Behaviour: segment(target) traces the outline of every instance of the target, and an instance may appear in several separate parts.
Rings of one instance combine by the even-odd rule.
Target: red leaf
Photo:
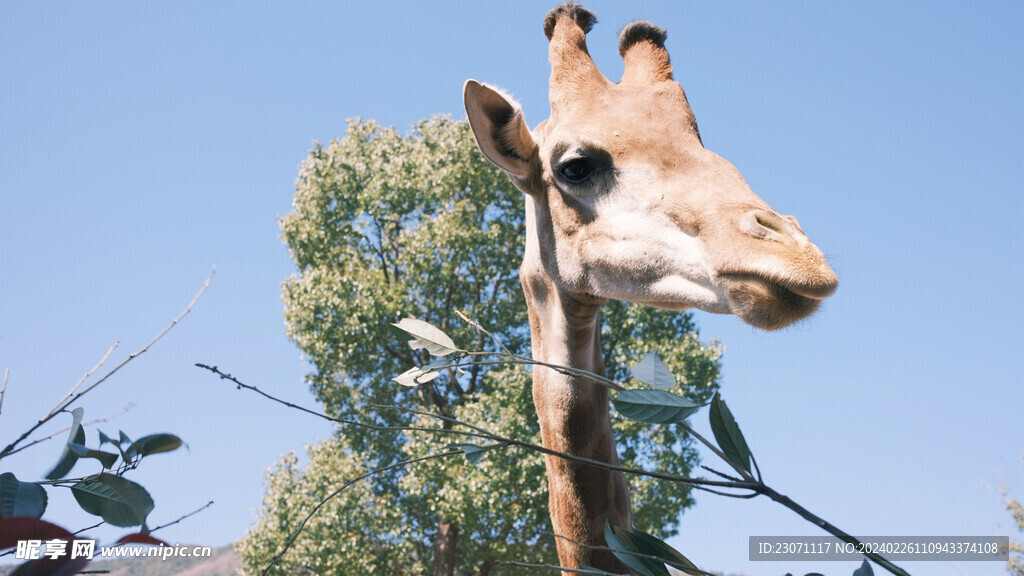
[[[16,517],[12,518],[0,518],[0,550],[17,547],[17,541],[32,540],[46,541],[56,539],[71,542],[76,539],[73,534],[61,527],[37,518],[27,517]],[[42,558],[27,562],[19,566],[12,574],[18,576],[69,576],[79,573],[89,562],[88,558],[78,558],[72,559],[67,556],[56,559]]]
[[[169,547],[169,544],[148,534],[138,533],[132,533],[124,536],[117,540],[116,545],[120,545],[129,543],[146,544],[157,546],[163,545]]]
[[[0,550],[16,547],[19,540],[37,540],[44,541],[56,539],[71,541],[75,539],[73,534],[61,527],[37,518],[27,517],[15,517],[11,518],[0,518]]]

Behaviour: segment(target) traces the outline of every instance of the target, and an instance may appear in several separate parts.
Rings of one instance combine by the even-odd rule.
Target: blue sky
[[[343,136],[346,118],[359,116],[402,128],[435,113],[463,117],[460,88],[467,77],[499,84],[519,97],[531,125],[547,117],[547,55],[540,23],[551,2],[473,3],[233,2],[176,3],[10,2],[0,3],[0,368],[11,372],[0,418],[0,439],[9,441],[42,415],[118,340],[117,361],[143,345],[184,307],[214,264],[217,278],[191,316],[164,341],[82,402],[88,421],[134,400],[136,408],[101,429],[134,435],[171,430],[186,439],[191,450],[148,460],[132,477],[147,486],[158,504],[151,523],[161,524],[214,499],[215,507],[162,533],[166,540],[221,545],[241,537],[260,502],[264,470],[283,453],[329,435],[329,426],[237,391],[191,366],[196,362],[215,364],[250,383],[299,402],[314,404],[301,379],[307,368],[283,332],[279,284],[293,270],[276,221],[289,211],[297,167],[314,142]],[[1022,280],[1024,102],[1024,4],[1017,2],[754,2],[695,3],[587,1],[600,20],[588,39],[593,57],[611,79],[621,75],[615,33],[633,19],[647,19],[667,29],[676,76],[686,88],[706,145],[736,165],[757,193],[780,212],[794,214],[840,274],[840,289],[813,319],[781,333],[762,334],[733,318],[696,313],[702,336],[725,344],[723,391],[771,485],[850,532],[865,535],[1008,535],[1011,522],[995,489],[1002,485],[1024,498],[1024,402]],[[816,534],[813,527],[769,501],[733,501],[702,494],[673,543],[704,568],[757,575],[799,572],[851,573],[853,566],[752,564],[745,560],[748,535]],[[55,462],[60,443],[52,442],[2,464],[24,480],[44,475]],[[1001,564],[907,564],[915,574],[1003,575]],[[50,517],[74,529],[93,523],[65,494],[52,489]],[[99,529],[92,532],[108,542],[122,531]]]

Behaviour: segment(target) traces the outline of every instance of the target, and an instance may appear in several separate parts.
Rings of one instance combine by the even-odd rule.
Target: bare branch
[[[865,546],[856,538],[850,535],[812,513],[795,502],[788,497],[777,492],[762,483],[759,483],[759,492],[789,509],[811,523],[830,533],[845,542],[856,546],[858,550],[866,550],[871,548]],[[907,572],[897,566],[876,553],[872,552],[865,552],[864,555],[897,576],[910,576]]]
[[[41,437],[33,440],[26,444],[8,452],[5,456],[9,456],[30,448],[35,445],[52,439],[70,430],[70,425],[60,429],[47,436]],[[121,409],[106,416],[82,423],[83,428],[94,424],[107,422],[126,413],[136,406],[136,402],[130,402]]]
[[[166,327],[142,348],[133,353],[98,380],[80,392],[75,392],[81,382],[75,386],[72,390],[53,410],[0,452],[0,459],[10,455],[18,445],[59,413],[65,410],[83,396],[107,380],[127,364],[147,351],[182,320],[188,315],[209,286],[216,271],[214,267],[199,290],[185,309]],[[106,360],[105,356],[100,365]]]
[[[9,374],[9,369],[5,369],[5,372],[2,387],[0,387],[0,412],[2,412],[2,406],[8,382]]]
[[[430,417],[468,428],[473,431],[462,434],[524,448],[563,459],[586,464],[605,469],[695,486],[713,486],[738,489],[756,490],[756,483],[746,482],[718,481],[667,474],[622,466],[578,456],[549,449],[539,445],[502,436],[491,432],[487,430],[447,416],[398,406],[369,404],[376,408],[388,408],[412,414]],[[453,434],[460,432],[452,430]]]
[[[701,468],[718,476],[729,480],[736,481],[741,481],[741,479],[731,476],[711,468],[705,465],[700,465]]]
[[[215,503],[211,500],[203,506],[192,512],[184,515],[173,521],[159,526],[154,528],[150,529],[150,533],[154,532],[167,527],[178,523],[185,519],[190,517],[201,512]]]
[[[237,388],[250,390],[274,402],[333,423],[358,427],[376,431],[414,431],[472,437],[479,437],[479,434],[462,431],[439,428],[428,428],[412,426],[381,426],[357,421],[338,418],[327,415],[276,397],[252,385],[246,384],[230,374],[224,372],[215,366],[211,366],[196,362],[195,366],[208,370],[223,379],[235,383]],[[384,406],[388,408],[396,408],[392,406]]]
[[[469,324],[478,331],[485,335],[490,337],[499,347],[503,352],[511,356],[515,355],[507,348],[503,342],[477,322],[469,317],[459,310],[455,310],[455,312],[461,319]]]
[[[105,521],[101,521],[93,525],[83,528],[75,532],[74,535],[78,535],[89,530],[99,527],[106,523]]]
[[[54,414],[63,410],[63,403],[68,400],[82,384],[105,363],[115,349],[119,346],[119,342],[115,342],[97,364],[84,375],[59,402],[51,410],[48,416],[52,416]]]
[[[685,422],[677,423],[689,434],[715,453],[721,459],[731,467],[743,478],[747,481],[755,481],[755,478],[748,472],[731,461],[717,446],[706,439]]]

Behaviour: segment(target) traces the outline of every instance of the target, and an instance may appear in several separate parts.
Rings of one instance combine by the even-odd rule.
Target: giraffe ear
[[[538,161],[538,147],[527,126],[520,107],[515,101],[497,89],[469,79],[464,86],[464,101],[470,125],[480,149],[486,157],[516,180],[524,180],[528,178]]]

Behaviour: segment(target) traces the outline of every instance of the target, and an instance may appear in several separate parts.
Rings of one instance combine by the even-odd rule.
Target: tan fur
[[[694,309],[734,314],[753,326],[768,330],[781,328],[809,315],[837,288],[837,278],[816,246],[808,240],[793,217],[779,215],[752,192],[734,166],[703,147],[683,89],[672,78],[664,31],[644,21],[624,28],[620,48],[627,67],[621,82],[613,85],[596,69],[587,51],[585,37],[595,19],[580,6],[569,3],[549,12],[544,29],[550,40],[552,117],[529,132],[518,104],[499,91],[471,80],[465,86],[466,113],[482,151],[509,174],[526,196],[526,248],[520,274],[528,305],[535,359],[605,374],[600,352],[598,309],[606,298],[640,302],[672,310]],[[534,399],[546,448],[614,464],[619,462],[610,425],[607,390],[588,381],[539,367],[534,370]],[[622,474],[549,456],[547,462],[552,523],[556,534],[595,546],[603,545],[603,524],[631,526],[627,484]],[[613,572],[624,570],[610,553],[558,540],[559,560],[567,569],[587,565]],[[576,184],[568,177],[588,174]]]

